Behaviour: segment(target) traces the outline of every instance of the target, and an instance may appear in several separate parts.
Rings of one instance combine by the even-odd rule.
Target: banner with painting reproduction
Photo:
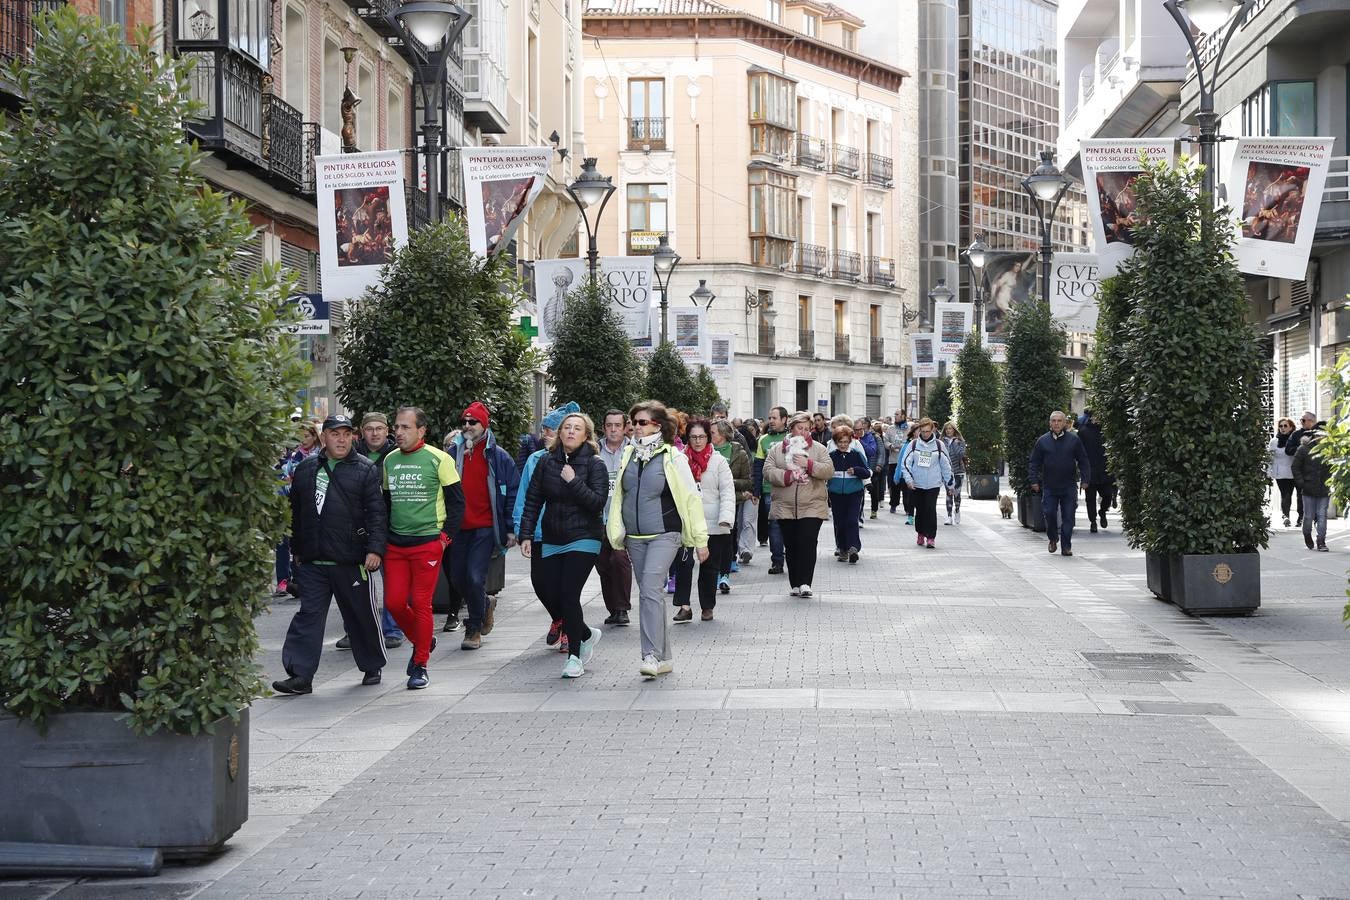
[[[1234,251],[1239,270],[1247,274],[1298,280],[1304,280],[1335,139],[1316,137],[1253,137],[1237,139],[1230,169],[1228,196],[1230,206],[1241,216]]]
[[[918,378],[936,377],[939,373],[939,363],[937,351],[937,336],[931,333],[910,334],[910,361],[913,377]]]
[[[1133,229],[1138,223],[1134,183],[1143,171],[1141,156],[1151,162],[1163,162],[1172,166],[1175,155],[1175,142],[1172,138],[1131,140],[1095,139],[1081,141],[1081,159],[1089,213],[1101,277],[1114,276],[1120,263],[1134,253]]]
[[[1005,361],[1011,309],[1038,293],[1038,253],[993,251],[988,253],[983,271],[985,299],[984,306],[983,340],[995,360],[1000,362]]]
[[[369,287],[379,282],[381,268],[391,260],[395,248],[406,243],[408,233],[404,190],[402,154],[398,150],[315,157],[316,197],[323,293],[327,301],[359,299]]]
[[[544,187],[553,152],[549,147],[466,147],[459,149],[464,176],[466,216],[471,250],[484,256],[491,256],[506,249],[532,203]]]

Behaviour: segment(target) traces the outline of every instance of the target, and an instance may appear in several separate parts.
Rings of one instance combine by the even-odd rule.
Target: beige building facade
[[[750,0],[721,4],[700,0],[587,0],[581,87],[587,155],[597,157],[599,171],[612,177],[617,190],[598,228],[601,255],[649,253],[663,232],[681,257],[668,289],[671,310],[693,307],[690,295],[702,281],[716,295],[708,311],[709,332],[734,335],[735,365],[722,388],[735,416],[765,415],[771,405],[835,413],[887,415],[914,396],[906,381],[907,334],[917,313],[915,136],[917,132],[915,88],[905,70],[861,55],[856,49],[864,22],[837,6],[808,0]]]

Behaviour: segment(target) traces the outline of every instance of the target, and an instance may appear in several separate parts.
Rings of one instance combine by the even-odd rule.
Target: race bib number
[[[935,455],[934,451],[918,451],[918,465],[922,468],[929,468],[932,464],[934,455]]]

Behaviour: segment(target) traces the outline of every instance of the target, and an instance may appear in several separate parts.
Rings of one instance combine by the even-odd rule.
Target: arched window
[[[340,133],[342,124],[341,117],[341,100],[345,85],[345,66],[339,44],[330,37],[325,37],[323,47],[322,115],[321,126],[335,134]]]
[[[374,70],[364,64],[358,68],[356,94],[362,101],[356,110],[357,124],[357,143],[359,148],[364,151],[376,149],[376,123],[378,104],[375,88]]]
[[[285,9],[283,46],[284,70],[283,96],[288,103],[301,110],[304,117],[308,119],[309,112],[307,104],[307,34],[302,10],[289,4]]]

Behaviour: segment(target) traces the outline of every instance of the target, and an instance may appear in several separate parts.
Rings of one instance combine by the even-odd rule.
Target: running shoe
[[[561,677],[566,678],[577,678],[584,674],[584,667],[582,661],[575,655],[569,655],[562,670]]]

